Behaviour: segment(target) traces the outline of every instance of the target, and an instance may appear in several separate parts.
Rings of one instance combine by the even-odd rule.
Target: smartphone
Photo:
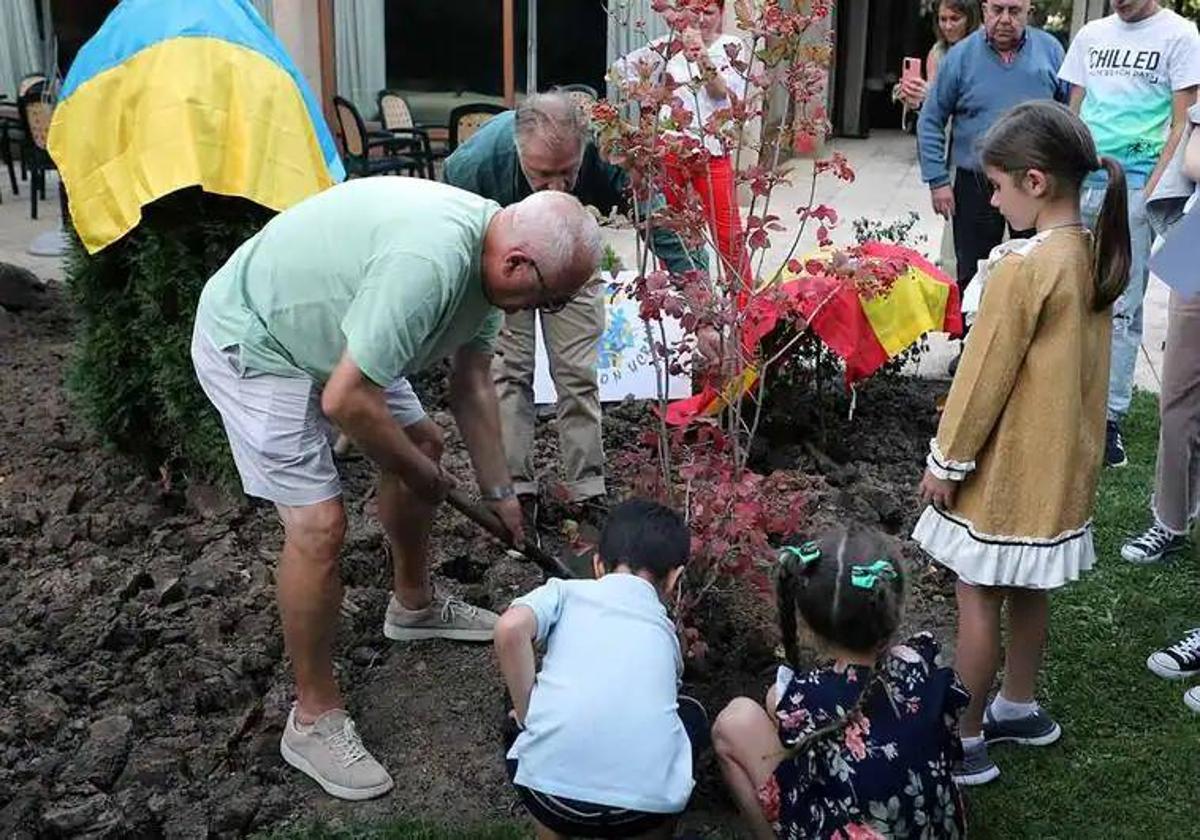
[[[922,79],[922,63],[919,58],[909,57],[905,57],[903,61],[902,78],[909,78]]]

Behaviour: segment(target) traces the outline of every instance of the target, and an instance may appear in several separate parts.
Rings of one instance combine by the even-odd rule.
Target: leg
[[[602,434],[602,418],[597,377],[598,345],[605,324],[605,307],[601,285],[597,284],[594,290],[585,292],[560,312],[541,315],[551,373],[557,394],[557,421],[563,477],[572,500],[577,501],[606,494]]]
[[[1034,703],[1035,691],[1037,675],[1040,668],[1048,630],[1049,604],[1048,593],[1044,590],[1012,588],[1007,591],[1009,636],[1001,694],[1006,700],[1016,703]]]
[[[1175,535],[1187,532],[1200,504],[1200,376],[1200,301],[1186,299],[1173,291],[1170,298],[1166,347],[1164,356],[1160,402],[1161,424],[1153,505],[1156,521]]]
[[[1131,188],[1128,195],[1131,244],[1131,262],[1129,282],[1124,292],[1113,306],[1113,325],[1111,366],[1108,401],[1108,420],[1119,423],[1128,411],[1131,400],[1137,359],[1141,346],[1143,327],[1143,301],[1148,279],[1148,263],[1152,239],[1152,234],[1145,212],[1144,196],[1141,190]]]
[[[533,386],[535,366],[535,318],[533,312],[522,312],[507,315],[498,346],[497,379],[503,438],[509,468],[517,492],[523,495],[536,494],[538,489],[532,455],[536,420],[535,415]]]
[[[393,565],[393,591],[396,599],[407,609],[418,610],[428,606],[434,597],[429,568],[428,545],[435,509],[410,490],[401,477],[392,473],[380,472],[377,505],[379,519],[389,540]],[[429,417],[424,417],[405,428],[405,432],[430,460],[440,461],[444,446],[442,430]]]
[[[714,745],[724,779],[754,837],[763,840],[774,840],[775,834],[759,803],[757,792],[772,776],[782,757],[782,750],[775,726],[763,708],[748,698],[741,697],[732,701],[719,715],[713,729]]]
[[[278,570],[277,595],[287,653],[291,657],[296,680],[297,702],[296,719],[301,724],[311,723],[328,710],[345,707],[333,673],[332,650],[342,596],[338,559],[345,532],[346,522],[341,497],[302,507],[277,506],[286,533]]]
[[[746,253],[742,226],[736,196],[736,185],[731,161],[728,157],[710,158],[708,170],[695,177],[694,184],[707,213],[710,228],[716,241],[718,253],[727,276],[737,276],[741,278],[743,288],[748,289],[752,284],[752,275],[749,257]]]
[[[972,698],[960,721],[960,732],[965,739],[980,736],[984,709],[998,666],[1000,638],[1000,611],[1005,591],[999,588],[975,586],[960,580],[957,585],[957,602],[959,614],[955,667]]]
[[[990,206],[991,188],[983,173],[961,169],[956,172],[954,183],[955,211],[953,222],[953,233],[956,251],[957,275],[960,291],[964,291],[977,272],[979,261],[987,259],[993,248],[1000,243],[1004,234],[1004,221],[996,209]]]

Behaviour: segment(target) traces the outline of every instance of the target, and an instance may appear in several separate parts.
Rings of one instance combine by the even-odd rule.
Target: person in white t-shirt
[[[751,57],[742,39],[722,33],[722,21],[726,0],[710,0],[695,16],[694,24],[677,28],[681,21],[672,21],[672,33],[624,56],[614,64],[614,70],[624,79],[637,80],[644,71],[652,82],[672,81],[675,104],[664,104],[659,117],[680,130],[666,133],[668,182],[663,191],[670,206],[676,209],[686,206],[690,185],[703,205],[726,276],[739,276],[747,286],[752,285],[749,258],[743,243],[743,231],[737,200],[733,157],[741,140],[730,128],[732,122],[724,121],[714,135],[711,118],[745,97],[747,86],[745,71]]]
[[[1163,7],[1155,0],[1114,0],[1112,15],[1085,25],[1071,44],[1060,71],[1060,79],[1072,85],[1070,104],[1090,128],[1100,154],[1116,158],[1124,167],[1127,179],[1132,251],[1130,279],[1124,295],[1115,303],[1105,462],[1110,467],[1127,463],[1119,426],[1130,405],[1134,372],[1142,338],[1142,303],[1147,283],[1152,234],[1145,212],[1145,198],[1151,195],[1166,163],[1171,159],[1187,121],[1187,110],[1196,100],[1200,76],[1200,36],[1194,23]],[[1086,181],[1081,202],[1085,219],[1093,228],[1105,193],[1103,169]]]
[[[676,630],[667,611],[689,556],[691,538],[682,516],[655,502],[633,499],[611,509],[594,562],[595,580],[553,580],[513,602],[496,625],[495,650],[514,706],[511,717],[519,729],[506,756],[509,774],[524,806],[537,823],[537,837],[671,837],[676,815],[684,810],[693,788],[693,757],[708,740],[708,722],[700,703],[676,694],[684,665]],[[541,668],[535,672],[535,645],[546,646]]]

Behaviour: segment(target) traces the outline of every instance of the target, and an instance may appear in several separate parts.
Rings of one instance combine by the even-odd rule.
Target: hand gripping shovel
[[[496,514],[490,509],[473,501],[468,495],[458,488],[451,488],[448,493],[446,500],[455,509],[513,550],[518,552],[541,568],[546,576],[568,579],[576,577],[569,566],[561,559],[550,555],[539,547],[527,541],[523,548],[517,549],[511,545],[508,531]]]

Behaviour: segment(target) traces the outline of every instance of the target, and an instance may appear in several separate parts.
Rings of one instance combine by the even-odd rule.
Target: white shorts
[[[286,506],[309,506],[341,495],[341,487],[331,448],[337,433],[320,408],[321,387],[307,376],[287,377],[269,373],[240,373],[237,346],[221,350],[198,329],[194,330],[191,355],[200,386],[220,413],[245,494]],[[414,425],[426,415],[408,380],[400,377],[384,390],[390,413],[403,428]]]

